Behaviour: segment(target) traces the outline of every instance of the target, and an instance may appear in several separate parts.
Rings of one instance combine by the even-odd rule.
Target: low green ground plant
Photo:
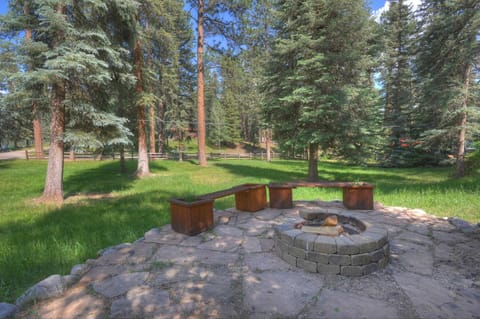
[[[28,287],[51,274],[68,274],[72,266],[96,257],[99,250],[116,244],[135,241],[151,228],[170,223],[169,198],[187,198],[244,183],[265,183],[305,179],[307,171],[307,163],[303,161],[274,161],[270,163],[253,160],[209,161],[209,167],[201,168],[193,162],[156,161],[151,163],[152,177],[139,180],[132,177],[137,162],[127,161],[128,174],[121,175],[119,161],[89,161],[67,162],[65,166],[64,187],[66,198],[65,204],[61,207],[38,205],[34,201],[42,192],[46,168],[46,161],[0,161],[0,301],[13,302]],[[438,216],[455,216],[477,224],[480,220],[480,174],[478,170],[464,179],[454,181],[452,168],[384,169],[349,166],[334,162],[322,162],[319,166],[319,175],[321,179],[332,181],[365,181],[375,184],[375,200],[387,205],[418,208]],[[325,200],[341,199],[341,189],[326,189],[299,188],[294,190],[294,200],[320,199]],[[222,209],[234,206],[234,196],[215,200],[215,208]]]

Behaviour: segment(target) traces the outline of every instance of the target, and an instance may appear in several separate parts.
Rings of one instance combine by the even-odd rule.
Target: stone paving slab
[[[347,211],[340,202],[300,201],[291,209],[266,209],[252,214],[231,209],[215,212],[215,227],[210,231],[192,237],[176,233],[168,225],[147,231],[143,237],[131,244],[122,244],[102,250],[97,258],[73,267],[70,276],[60,276],[61,283],[68,283],[48,299],[25,303],[16,318],[42,319],[99,318],[137,318],[154,319],[166,318],[351,318],[480,318],[480,233],[478,226],[466,224],[456,219],[437,218],[420,210],[401,207],[384,207],[379,203],[375,204],[376,209],[371,211]],[[391,252],[391,260],[387,267],[366,276],[358,277],[309,273],[296,267],[296,258],[289,263],[277,257],[273,238],[275,226],[300,222],[299,209],[318,209],[318,207],[333,213],[345,213],[387,230]],[[18,307],[0,302],[0,319],[17,311]]]

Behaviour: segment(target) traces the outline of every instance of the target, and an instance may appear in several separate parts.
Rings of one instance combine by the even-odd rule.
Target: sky
[[[4,14],[7,10],[8,2],[7,0],[0,0],[0,14]]]

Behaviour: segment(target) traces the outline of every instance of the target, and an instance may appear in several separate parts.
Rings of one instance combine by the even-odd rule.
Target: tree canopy
[[[175,139],[181,144],[186,137],[199,137],[199,164],[206,164],[205,143],[220,146],[246,141],[256,143],[263,137],[270,141],[271,132],[283,156],[290,157],[307,153],[310,160],[309,179],[317,179],[318,156],[329,156],[357,163],[375,162],[389,166],[436,165],[456,160],[458,178],[465,174],[465,151],[471,143],[479,140],[479,121],[480,4],[478,0],[450,1],[426,0],[416,12],[402,0],[390,1],[389,9],[376,21],[365,1],[291,0],[188,1],[176,0],[57,0],[53,1],[9,0],[9,12],[0,17],[0,145],[17,144],[33,138],[38,156],[43,155],[42,135],[49,136],[49,163],[44,198],[61,202],[64,150],[94,149],[98,150],[136,148],[139,155],[137,176],[149,175],[148,152],[168,152],[168,139]],[[196,47],[193,40],[198,35]]]

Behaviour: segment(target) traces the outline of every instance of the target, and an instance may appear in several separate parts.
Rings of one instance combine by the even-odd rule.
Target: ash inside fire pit
[[[304,232],[329,236],[350,235],[359,234],[365,230],[366,228],[365,224],[355,218],[321,212],[314,212],[309,210],[305,211],[301,210],[299,214],[305,221],[295,224],[295,228],[300,229]]]

